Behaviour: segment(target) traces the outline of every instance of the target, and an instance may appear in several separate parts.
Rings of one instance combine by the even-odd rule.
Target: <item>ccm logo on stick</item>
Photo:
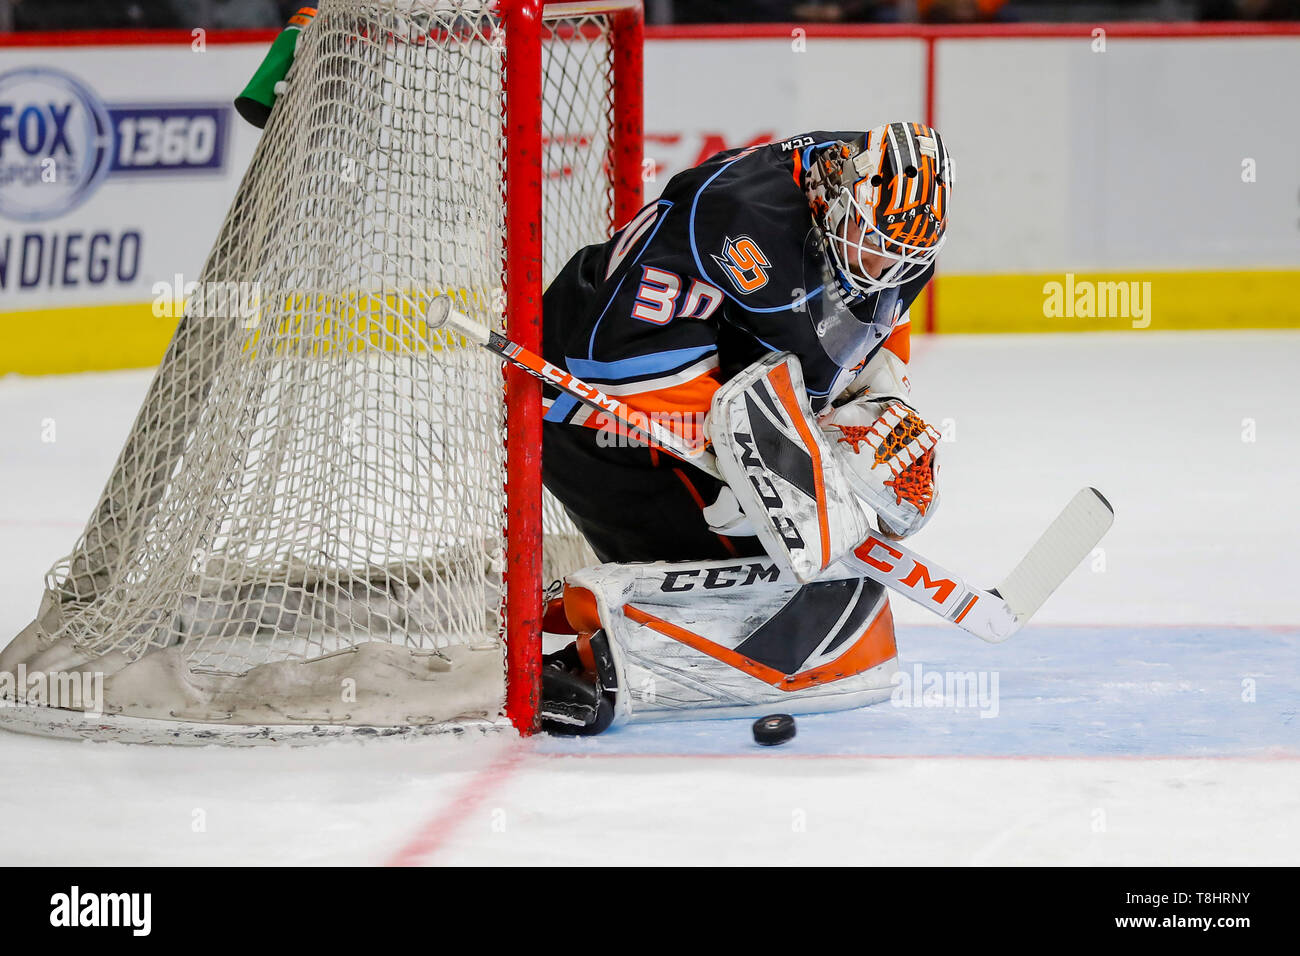
[[[956,582],[945,578],[932,580],[928,567],[911,558],[912,566],[906,575],[901,575],[896,562],[904,558],[903,553],[870,535],[854,552],[857,558],[870,566],[895,577],[901,585],[919,590],[937,605],[943,605],[957,587]],[[877,557],[872,553],[878,550],[884,552],[887,558]],[[929,593],[934,588],[934,595]]]
[[[621,409],[622,403],[615,399],[611,399],[598,389],[574,377],[566,371],[558,368],[549,363],[544,363],[540,373],[543,378],[554,383],[562,389],[573,393],[603,408],[616,413]]]

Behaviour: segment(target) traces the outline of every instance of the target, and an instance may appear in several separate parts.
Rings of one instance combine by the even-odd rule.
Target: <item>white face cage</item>
[[[875,225],[871,209],[857,200],[848,188],[842,187],[830,206],[845,208],[838,225],[826,233],[827,244],[842,281],[856,292],[865,295],[900,286],[920,276],[935,260],[947,237],[942,235],[937,242],[924,247],[888,239]],[[878,277],[872,275],[873,266],[865,259],[866,255],[884,258],[890,262]],[[881,187],[870,187],[869,176],[855,182],[855,186],[877,191]],[[857,239],[850,238],[850,231],[857,233]]]
[[[897,287],[920,277],[935,261],[944,241],[952,177],[951,161],[938,133],[919,124],[891,123],[866,132],[858,149],[841,142],[822,163],[809,164],[809,193],[816,209],[821,204],[820,223],[839,279],[845,290],[866,295]]]

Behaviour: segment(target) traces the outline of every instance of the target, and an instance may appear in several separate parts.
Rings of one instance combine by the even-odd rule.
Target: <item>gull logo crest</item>
[[[754,241],[749,236],[742,236],[735,239],[729,237],[725,239],[722,255],[712,255],[713,259],[729,277],[736,288],[742,295],[750,294],[765,286],[769,280],[767,271],[771,263]]]

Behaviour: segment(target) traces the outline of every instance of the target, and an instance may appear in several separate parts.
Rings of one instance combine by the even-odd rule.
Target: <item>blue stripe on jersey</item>
[[[542,420],[553,422],[563,422],[576,408],[579,404],[577,399],[566,393],[562,393],[555,400],[544,416]]]
[[[699,274],[722,292],[729,299],[747,311],[755,313],[774,313],[792,311],[795,306],[808,301],[820,293],[824,287],[820,285],[797,300],[792,300],[790,304],[765,308],[755,308],[749,306],[728,291],[721,282],[714,282],[705,269],[698,251],[695,235],[695,220],[699,198],[712,182],[738,160],[734,159],[722,167],[700,186],[692,200],[688,228],[689,241],[693,258]]]
[[[664,200],[657,200],[656,205],[661,208],[657,214],[657,219],[653,228],[645,238],[639,241],[640,247],[635,258],[630,261],[629,266],[635,264],[649,246],[657,232],[667,217],[667,213],[674,205],[672,201]]]
[[[769,343],[752,333],[747,333],[749,334],[764,347],[773,352],[779,352],[783,350]]]
[[[626,272],[616,285],[615,289],[608,299],[604,308],[599,316],[593,326],[588,345],[588,360],[592,359],[594,355],[594,340],[598,329],[609,308],[617,298],[620,289],[625,280],[630,273]]]
[[[811,165],[812,159],[811,159],[813,151],[819,149],[834,145],[838,141],[824,141],[826,142],[817,143],[807,147],[803,151],[801,159],[805,169]]]
[[[582,379],[611,382],[617,382],[649,375],[661,375],[674,372],[717,350],[715,344],[700,347],[670,350],[606,362],[569,357],[565,359],[568,371]]]
[[[655,224],[649,235],[639,241],[639,248],[635,257],[629,262],[620,263],[620,269],[626,264],[627,270],[617,284],[605,307],[594,324],[589,339],[588,360],[594,359],[594,342],[597,331],[610,306],[616,298],[623,282],[631,271],[631,267],[637,263],[667,217],[667,213],[673,205],[672,201],[660,200],[655,204],[660,207]]]

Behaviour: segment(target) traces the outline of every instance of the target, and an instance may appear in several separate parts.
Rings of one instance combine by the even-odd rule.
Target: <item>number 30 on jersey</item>
[[[642,266],[643,272],[632,314],[634,318],[657,325],[665,325],[675,318],[704,320],[712,315],[723,302],[723,293],[716,287],[697,279],[692,278],[683,298],[683,277],[671,271],[649,266]]]

